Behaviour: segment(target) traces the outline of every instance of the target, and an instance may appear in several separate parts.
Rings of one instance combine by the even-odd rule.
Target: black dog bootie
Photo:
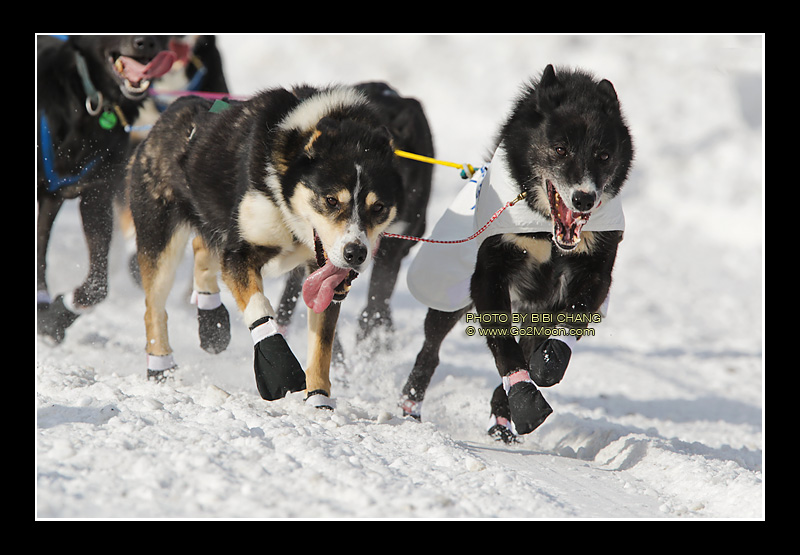
[[[553,411],[529,376],[528,372],[524,370],[519,370],[503,378],[503,384],[508,396],[508,403],[512,422],[517,433],[522,435],[527,434],[538,428]]]
[[[197,305],[198,323],[198,331],[201,349],[212,354],[218,354],[226,349],[231,339],[229,313],[221,301],[219,293],[200,293],[195,291],[192,295],[192,302]]]
[[[56,299],[49,303],[44,302],[37,304],[37,330],[39,334],[48,337],[58,344],[64,340],[66,329],[79,317],[80,313],[69,309],[65,304],[64,295],[59,295]]]
[[[283,398],[287,393],[301,391],[306,389],[305,373],[284,338],[278,331],[273,319],[268,316],[256,321],[250,328],[254,346],[254,366],[257,389],[264,400],[275,400]]]
[[[568,343],[559,339],[550,338],[544,341],[536,350],[530,360],[530,375],[535,384],[541,387],[550,387],[560,382],[564,375],[568,366],[571,356],[572,351]]]

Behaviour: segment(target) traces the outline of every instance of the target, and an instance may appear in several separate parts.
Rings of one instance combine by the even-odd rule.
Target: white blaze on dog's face
[[[360,273],[368,267],[377,249],[380,235],[393,221],[397,211],[393,198],[383,199],[378,192],[371,190],[368,182],[372,177],[365,175],[364,167],[354,162],[351,174],[341,183],[319,184],[299,183],[290,202],[294,211],[307,221],[324,248],[324,255],[335,267],[352,269]]]
[[[397,214],[402,188],[401,179],[395,165],[395,156],[388,131],[350,120],[341,121],[323,118],[312,132],[304,149],[304,161],[296,165],[302,169],[289,201],[291,212],[299,215],[313,231],[316,238],[303,236],[302,241],[319,240],[324,253],[317,252],[318,259],[322,255],[338,268],[348,268],[360,273],[367,268],[377,249],[380,235],[392,222]]]

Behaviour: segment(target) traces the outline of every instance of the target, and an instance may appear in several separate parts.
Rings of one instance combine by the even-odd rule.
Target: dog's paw
[[[488,435],[497,441],[501,441],[506,444],[512,444],[521,442],[520,438],[513,431],[511,422],[504,418],[491,414],[490,421],[487,431]]]
[[[521,370],[503,378],[505,388],[507,392],[510,413],[512,421],[517,432],[522,435],[530,433],[542,424],[553,411],[529,376],[527,371]]]
[[[519,437],[514,434],[509,428],[499,424],[496,424],[487,430],[488,435],[497,441],[501,441],[506,444],[512,444],[519,443],[520,441]]]
[[[328,392],[320,389],[308,392],[305,402],[308,405],[320,409],[324,409],[333,411],[335,407],[335,401],[329,397]]]
[[[265,317],[254,323],[251,327],[251,334],[254,344],[254,366],[257,389],[264,400],[275,400],[283,398],[287,393],[301,391],[306,389],[305,375],[301,366],[282,335],[278,331],[273,319],[269,317]]]
[[[421,413],[422,401],[415,401],[411,399],[406,398],[401,401],[400,406],[402,413],[402,417],[410,417],[418,421],[421,421]]]
[[[63,295],[59,295],[56,299],[49,303],[41,303],[37,304],[37,332],[53,341],[56,345],[64,341],[66,329],[77,319],[80,314],[69,309],[65,304]]]
[[[169,382],[174,381],[174,377],[173,373],[177,370],[177,367],[174,367],[167,370],[163,370],[159,371],[147,369],[147,380],[156,382],[154,383],[163,384]]]
[[[177,365],[174,361],[172,355],[153,355],[147,354],[147,380],[155,382],[159,384],[174,380],[174,372],[178,369]]]
[[[531,359],[530,366],[530,375],[536,385],[540,387],[550,387],[560,382],[564,376],[570,360],[572,351],[568,343],[558,339],[546,339],[536,351]]]

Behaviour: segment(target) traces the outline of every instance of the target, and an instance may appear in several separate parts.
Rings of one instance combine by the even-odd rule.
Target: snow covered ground
[[[764,519],[764,277],[763,36],[225,36],[219,39],[232,92],[245,95],[276,85],[384,80],[425,104],[440,159],[480,164],[521,83],[549,63],[583,67],[614,82],[635,139],[637,161],[624,193],[627,227],[615,269],[610,315],[577,350],[563,382],[543,392],[555,413],[520,445],[498,445],[485,436],[489,397],[499,378],[483,341],[456,328],[443,346],[441,363],[425,401],[422,424],[399,418],[395,402],[421,343],[425,309],[407,292],[404,268],[394,300],[396,331],[393,351],[360,359],[353,322],[364,303],[366,279],[357,280],[343,308],[339,333],[349,358],[348,370],[334,373],[335,413],[304,407],[300,393],[269,404],[258,397],[252,374],[252,343],[227,291],[222,296],[232,310],[233,340],[227,351],[213,357],[198,347],[194,307],[187,303],[191,272],[186,259],[169,302],[171,339],[180,368],[176,382],[161,387],[144,380],[143,295],[126,274],[127,244],[116,236],[111,261],[111,288],[108,300],[69,328],[66,342],[54,348],[35,338],[36,518],[697,518]],[[67,292],[83,279],[88,265],[76,203],[69,202],[57,220],[50,252],[51,292]],[[433,223],[463,183],[454,169],[437,167],[428,220]],[[305,316],[298,317],[287,338],[302,362],[305,358]],[[282,283],[268,282],[270,294],[278,296]]]

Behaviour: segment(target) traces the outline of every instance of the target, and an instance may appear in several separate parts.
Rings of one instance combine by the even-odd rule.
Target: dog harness
[[[447,312],[460,310],[471,304],[470,285],[479,247],[487,237],[505,233],[517,233],[552,232],[553,226],[551,219],[534,211],[525,203],[518,203],[499,215],[485,233],[479,236],[477,240],[446,244],[422,243],[408,271],[407,284],[412,295],[426,306]],[[519,187],[508,172],[504,149],[501,144],[490,162],[476,171],[435,225],[431,236],[444,240],[460,239],[473,233],[510,199],[519,194]],[[611,199],[605,200],[593,211],[589,220],[582,228],[586,231],[624,231],[625,222],[620,195]]]
[[[42,110],[39,117],[41,150],[44,170],[44,174],[48,182],[48,192],[54,192],[63,187],[75,184],[85,177],[92,169],[99,160],[100,156],[96,157],[83,166],[77,174],[62,176],[58,174],[54,167],[55,159],[55,152],[49,127],[48,121],[43,110]]]
[[[55,151],[48,121],[45,113],[42,109],[39,115],[40,138],[45,176],[48,182],[48,191],[52,193],[63,187],[75,184],[85,177],[102,157],[102,155],[98,155],[83,166],[77,174],[62,176],[57,173],[54,166],[55,162]],[[85,105],[87,112],[92,116],[99,116],[98,123],[102,129],[108,130],[112,129],[120,118],[127,125],[120,109],[115,106],[113,111],[106,109],[102,93],[97,91],[90,79],[86,61],[80,53],[75,51],[75,61],[86,97]],[[66,36],[57,36],[62,40],[66,40]]]

